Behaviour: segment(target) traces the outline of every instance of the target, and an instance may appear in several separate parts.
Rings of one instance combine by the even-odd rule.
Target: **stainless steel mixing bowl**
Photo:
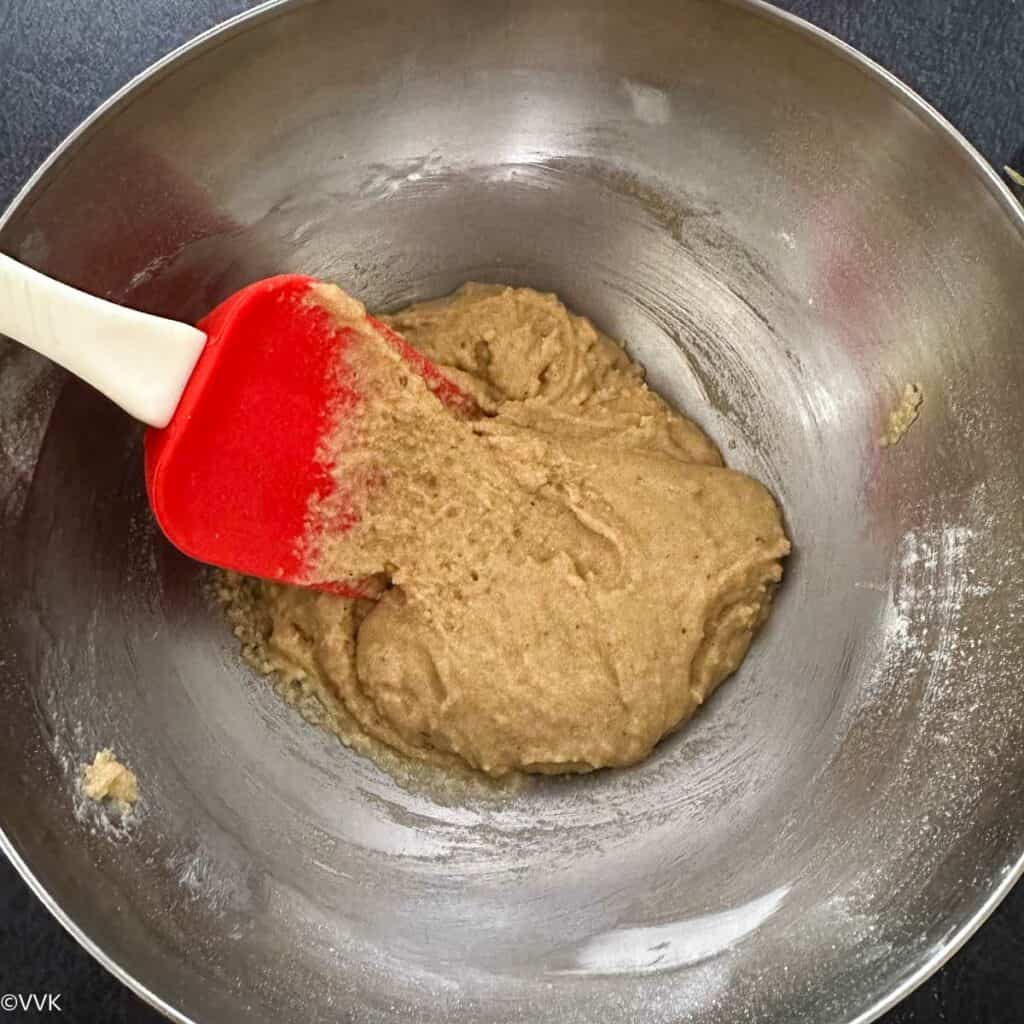
[[[443,292],[473,277],[551,288],[629,346],[659,390],[704,424],[735,464],[765,480],[780,497],[796,547],[774,616],[741,670],[691,726],[636,769],[545,781],[512,800],[443,800],[409,790],[303,721],[239,663],[235,642],[203,594],[202,571],[163,543],[146,513],[137,427],[93,392],[11,343],[0,348],[0,731],[0,809],[7,853],[63,923],[114,972],[178,1020],[597,1022],[868,1021],[955,951],[1018,876],[1024,847],[1024,710],[1022,706],[1024,217],[994,175],[940,117],[874,65],[808,26],[753,2],[572,0],[344,2],[275,4],[234,22],[160,64],[96,115],[35,178],[2,222],[1,249],[71,282],[151,311],[193,318],[239,285],[269,272],[301,270],[339,281],[380,309]],[[136,821],[123,826],[76,795],[78,765],[109,744],[138,772],[144,797]],[[923,413],[901,446],[879,448],[887,413],[909,381],[924,389]]]

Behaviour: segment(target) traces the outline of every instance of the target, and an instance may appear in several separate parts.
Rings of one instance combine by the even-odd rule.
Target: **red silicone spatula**
[[[316,458],[322,436],[339,409],[354,408],[358,400],[354,382],[338,372],[340,352],[372,330],[385,338],[430,385],[440,399],[468,414],[474,401],[396,334],[370,316],[357,329],[340,323],[314,298],[315,279],[293,274],[258,281],[230,297],[194,327],[124,308],[70,288],[0,254],[0,334],[6,334],[58,362],[99,389],[128,412],[150,425],[145,438],[145,472],[151,507],[164,533],[180,550],[198,560],[254,576],[344,591],[344,582],[311,578],[302,558],[304,528],[311,498],[327,496],[333,485],[328,468]]]

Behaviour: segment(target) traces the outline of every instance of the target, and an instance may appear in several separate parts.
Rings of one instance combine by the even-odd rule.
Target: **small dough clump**
[[[683,725],[741,660],[768,610],[789,546],[774,499],[760,483],[723,465],[719,452],[699,428],[654,395],[621,347],[548,293],[470,283],[449,298],[418,304],[385,320],[475,400],[478,415],[465,415],[445,404],[377,334],[349,347],[344,372],[359,376],[362,405],[339,416],[323,452],[337,490],[310,511],[308,561],[314,578],[359,580],[360,599],[264,582],[250,585],[259,626],[256,661],[286,679],[311,681],[320,700],[337,704],[336,717],[411,759],[501,776],[514,771],[556,773],[632,764],[646,757],[662,737]],[[317,298],[341,324],[360,332],[365,311],[339,290],[321,285]]]
[[[917,385],[907,383],[904,388],[899,402],[890,412],[885,432],[879,440],[880,447],[892,447],[900,443],[918,417],[923,400],[923,392]]]
[[[103,749],[96,754],[92,763],[83,766],[81,788],[85,796],[95,801],[111,800],[124,809],[130,808],[138,799],[138,787],[136,775],[117,759],[111,749]]]

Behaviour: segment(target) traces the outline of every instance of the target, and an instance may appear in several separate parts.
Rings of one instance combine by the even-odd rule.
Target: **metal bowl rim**
[[[994,197],[1024,237],[1024,209],[995,170],[954,125],[920,95],[878,63],[835,36],[800,17],[773,6],[765,0],[721,0],[793,30],[859,68],[890,91],[902,103],[951,140],[968,157]],[[0,216],[0,233],[51,171],[65,157],[118,106],[188,55],[196,56],[281,10],[303,6],[311,0],[269,0],[215,25],[165,55],[133,77],[66,136],[34,172]],[[978,930],[1024,874],[1024,849],[980,907],[918,966],[909,965],[904,977],[890,992],[848,1020],[847,1024],[870,1024],[892,1008],[947,963]],[[0,848],[41,903],[82,948],[141,999],[178,1024],[199,1024],[167,1003],[103,951],[69,915],[32,872],[0,825]]]

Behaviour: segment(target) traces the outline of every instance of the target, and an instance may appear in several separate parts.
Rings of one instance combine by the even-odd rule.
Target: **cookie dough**
[[[761,483],[727,468],[705,433],[646,388],[641,371],[619,346],[548,293],[470,283],[448,298],[419,304],[384,320],[475,399],[479,415],[466,415],[443,404],[387,343],[368,335],[349,349],[341,372],[359,377],[363,401],[337,418],[321,455],[337,483],[333,495],[310,509],[307,561],[318,578],[357,581],[363,597],[353,598],[266,582],[249,584],[248,635],[257,662],[286,679],[312,681],[318,697],[338,710],[329,720],[345,722],[408,757],[445,766],[467,766],[497,777],[515,771],[556,773],[632,764],[646,757],[661,737],[683,725],[741,660],[765,617],[789,547],[776,504]],[[341,325],[360,331],[364,309],[339,290],[323,286],[317,296]]]
[[[923,392],[917,385],[907,383],[904,388],[898,403],[890,412],[885,431],[879,440],[880,447],[892,447],[900,443],[918,417],[923,400]]]
[[[124,809],[130,808],[138,799],[138,785],[136,775],[118,760],[111,749],[103,749],[96,754],[91,764],[83,765],[81,785],[82,791],[86,797],[97,802],[108,800],[112,801]]]

